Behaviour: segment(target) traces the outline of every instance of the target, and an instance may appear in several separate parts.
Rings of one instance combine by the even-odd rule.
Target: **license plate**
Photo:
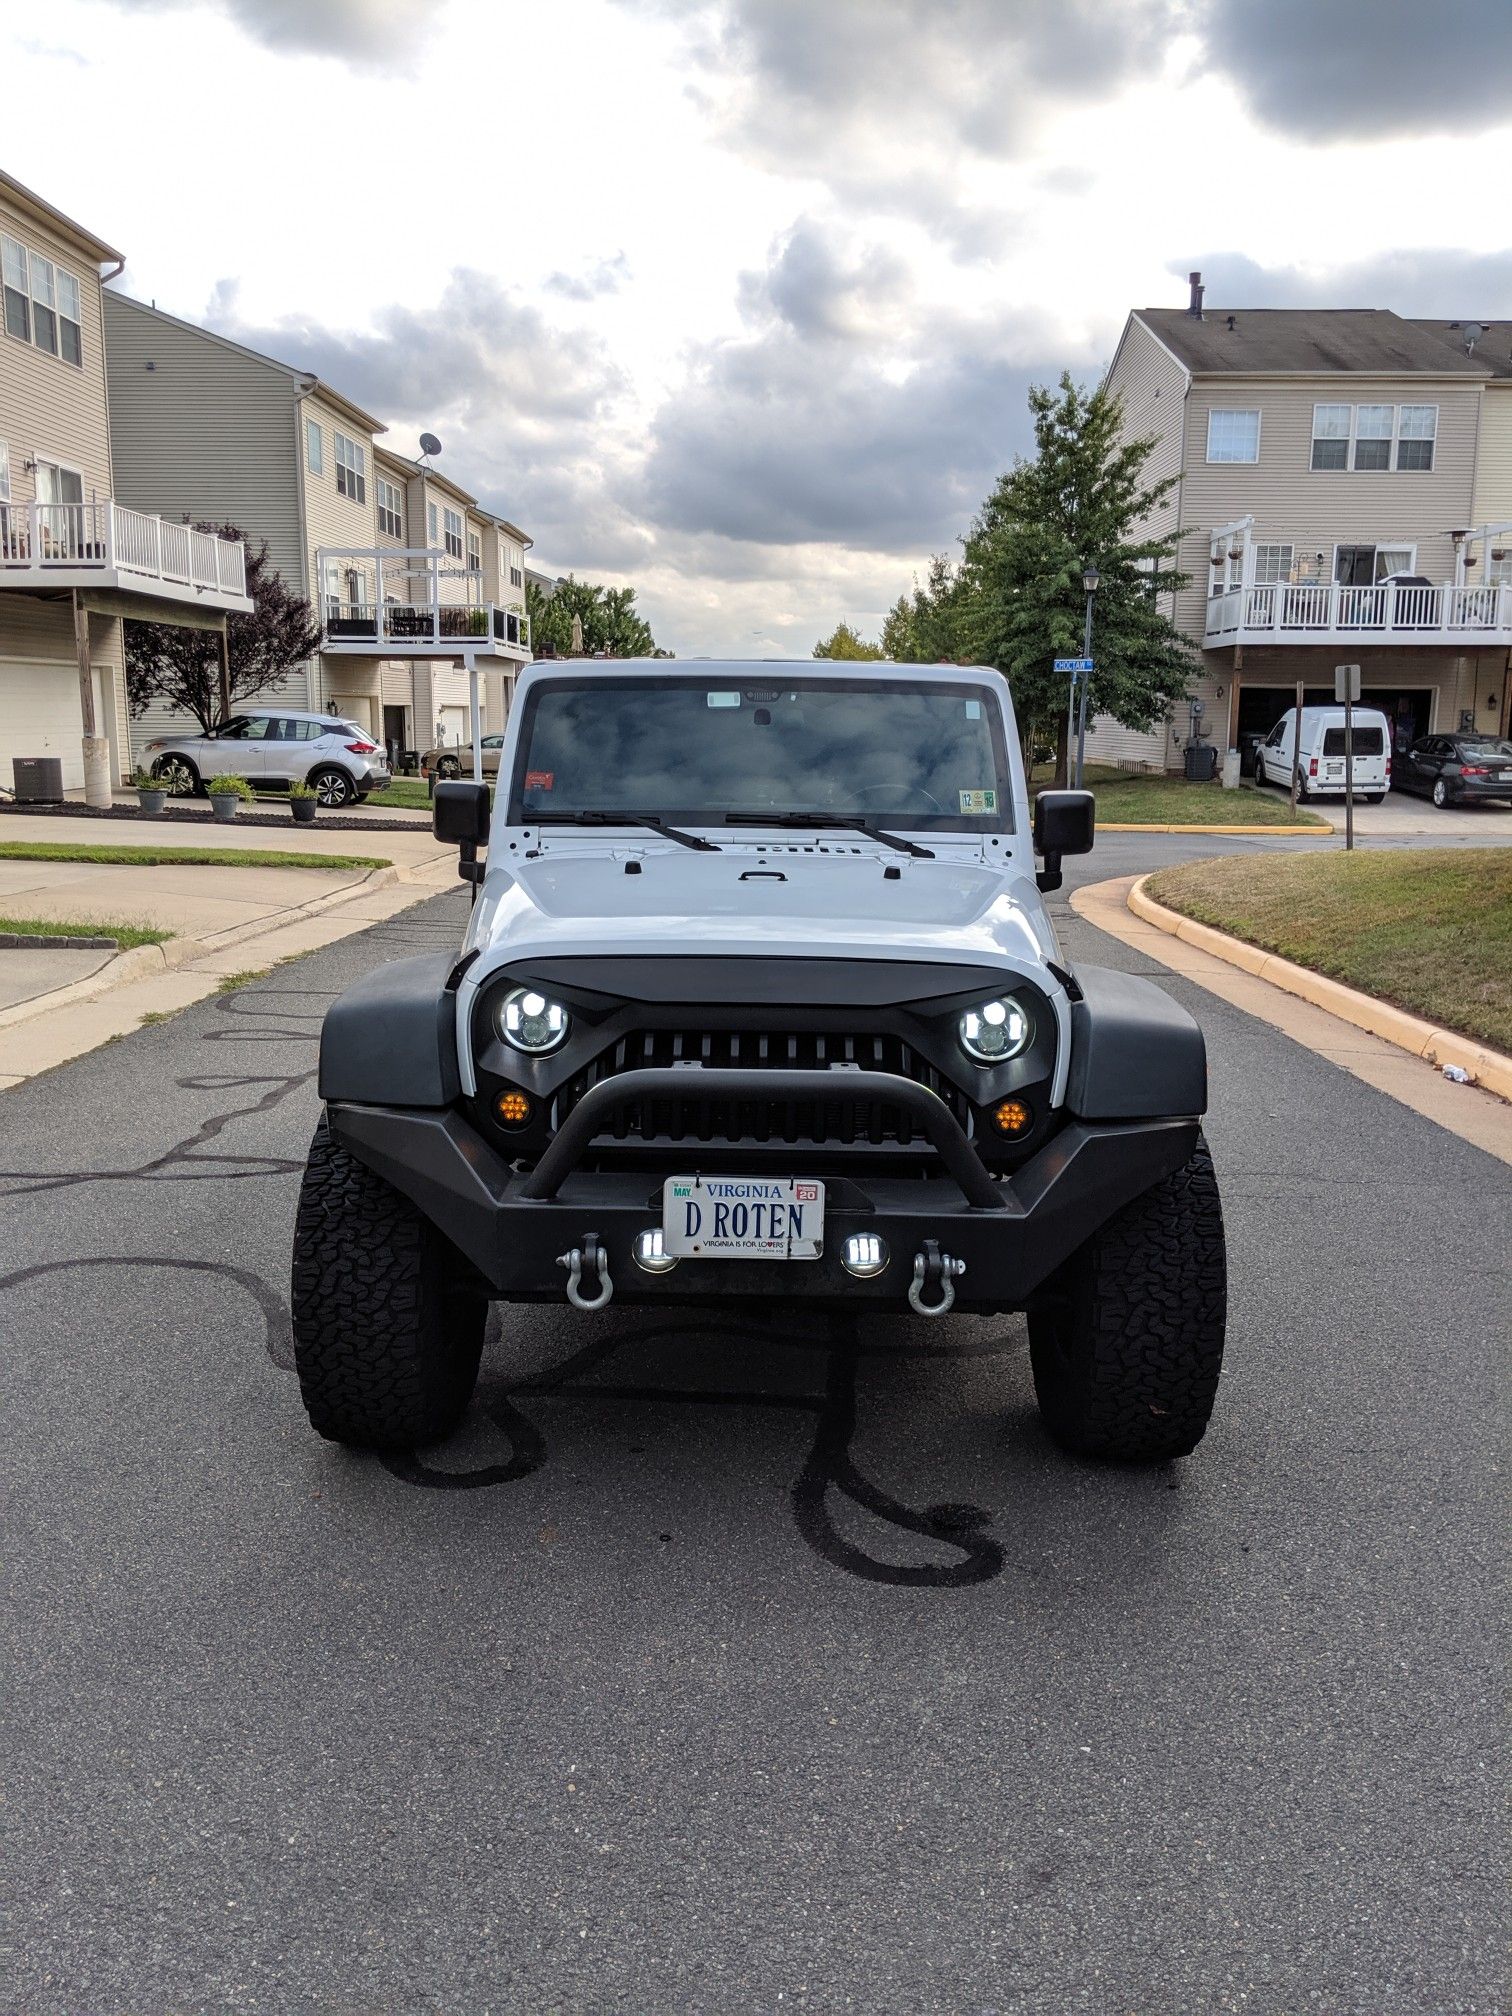
[[[1506,769],[1497,773],[1499,782],[1512,782],[1512,769]]]
[[[817,1259],[823,1252],[825,1186],[821,1181],[728,1176],[673,1176],[665,1182],[663,1196],[663,1243],[668,1256],[683,1258],[724,1258]]]

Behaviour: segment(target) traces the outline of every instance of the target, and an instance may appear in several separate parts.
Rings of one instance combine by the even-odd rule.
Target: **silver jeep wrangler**
[[[303,1396],[317,1430],[352,1445],[406,1447],[445,1435],[465,1409],[476,1378],[488,1301],[565,1301],[577,1309],[788,1298],[926,1318],[1025,1310],[1039,1404],[1053,1436],[1076,1453],[1155,1462],[1190,1451],[1205,1431],[1219,1379],[1225,1324],[1224,1236],[1218,1189],[1202,1133],[1206,1051],[1196,1023],[1152,982],[1065,960],[1041,896],[1094,837],[1090,794],[1042,791],[1033,812],[1006,682],[992,669],[868,663],[539,662],[522,676],[499,771],[497,806],[483,781],[436,784],[435,833],[456,845],[476,902],[459,952],[391,962],[335,1002],[322,1029],[319,1082],[325,1105],[301,1191],[293,1258],[294,1337]]]

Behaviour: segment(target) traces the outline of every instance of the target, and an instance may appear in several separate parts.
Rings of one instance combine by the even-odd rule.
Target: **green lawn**
[[[1155,901],[1497,1048],[1512,1053],[1512,847],[1222,858],[1160,871],[1146,885]]]
[[[0,860],[25,860],[106,865],[137,866],[185,865],[219,867],[269,867],[326,870],[373,869],[393,865],[387,858],[354,855],[260,849],[222,849],[187,846],[125,846],[32,842],[0,842]]]
[[[125,925],[116,922],[64,921],[41,918],[14,918],[0,916],[0,932],[27,936],[90,937],[106,937],[114,939],[122,950],[148,944],[159,944],[167,941],[173,934],[163,929]]]
[[[1298,824],[1326,829],[1328,822],[1300,809],[1293,815],[1287,800],[1253,789],[1246,780],[1235,791],[1225,791],[1219,782],[1193,783],[1179,777],[1128,772],[1109,765],[1087,764],[1085,785],[1094,792],[1098,824],[1242,825],[1269,826]],[[1049,788],[1053,776],[1047,765],[1034,772],[1034,790]]]
[[[372,810],[395,809],[411,809],[428,810],[431,803],[425,779],[405,777],[396,779],[385,789],[373,792],[366,801],[366,808]]]

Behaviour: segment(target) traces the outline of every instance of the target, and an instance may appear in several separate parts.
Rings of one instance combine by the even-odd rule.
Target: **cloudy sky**
[[[803,652],[842,616],[871,632],[932,551],[949,549],[996,476],[1026,444],[1024,387],[1064,369],[1096,377],[1131,305],[1184,302],[1189,267],[1204,269],[1210,308],[1321,303],[1487,318],[1512,313],[1512,0],[547,0],[51,0],[47,8],[0,8],[6,169],[127,252],[124,289],[318,373],[388,421],[401,450],[428,426],[445,442],[442,467],[535,534],[537,564],[635,583],[661,641],[681,652]]]

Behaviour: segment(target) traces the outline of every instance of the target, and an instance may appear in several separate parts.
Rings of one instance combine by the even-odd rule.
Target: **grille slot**
[[[846,1070],[888,1072],[917,1082],[939,1096],[968,1134],[972,1131],[972,1109],[960,1091],[902,1038],[887,1033],[841,1034],[811,1031],[642,1030],[622,1037],[560,1088],[551,1120],[556,1129],[591,1088],[632,1069],[695,1064],[712,1068],[811,1070],[816,1074],[814,1096],[797,1099],[732,1098],[703,1091],[691,1071],[687,1095],[646,1100],[632,1096],[612,1109],[598,1140],[619,1143],[752,1143],[882,1150],[928,1146],[928,1136],[897,1106],[848,1086]]]

